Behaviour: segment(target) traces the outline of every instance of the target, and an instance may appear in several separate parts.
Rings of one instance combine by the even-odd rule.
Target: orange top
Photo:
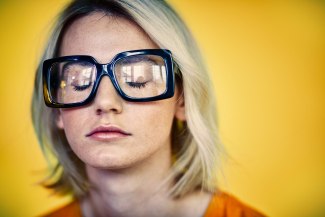
[[[204,217],[265,217],[265,215],[244,204],[241,202],[236,198],[228,194],[221,192],[223,193],[217,194],[216,194],[212,199],[205,213]]]
[[[215,194],[210,203],[203,217],[264,217],[264,215],[244,204],[234,197],[228,194],[224,193]],[[81,211],[79,203],[75,200],[69,204],[49,214],[42,216],[45,217],[82,217]]]

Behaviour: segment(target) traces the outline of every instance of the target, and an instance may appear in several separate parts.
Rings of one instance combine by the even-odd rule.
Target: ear
[[[185,103],[183,91],[178,97],[177,102],[176,100],[176,105],[175,118],[180,121],[186,121],[185,110]]]
[[[59,129],[64,129],[64,125],[61,113],[61,111],[58,111],[58,113],[56,119],[56,124]]]

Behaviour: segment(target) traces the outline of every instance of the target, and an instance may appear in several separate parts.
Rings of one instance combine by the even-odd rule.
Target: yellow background
[[[226,179],[222,180],[222,186],[242,200],[271,216],[287,217],[312,216],[325,216],[325,117],[324,113],[325,73],[325,5],[323,1],[310,0],[290,1],[225,1],[169,0],[186,21],[198,41],[212,75],[216,88],[221,135],[231,157],[225,168]],[[67,1],[63,0],[0,0],[1,33],[0,38],[0,55],[1,67],[0,76],[1,116],[0,159],[1,171],[0,216],[34,216],[66,202],[69,198],[57,198],[37,185],[46,166],[32,128],[29,110],[35,69],[52,19]]]

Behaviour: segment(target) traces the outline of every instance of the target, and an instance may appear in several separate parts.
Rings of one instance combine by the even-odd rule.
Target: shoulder
[[[229,194],[223,192],[219,192],[214,195],[208,207],[204,216],[205,217],[264,217],[265,215],[259,212],[247,205],[243,203],[233,196]]]
[[[79,202],[76,200],[75,200],[70,203],[62,207],[55,210],[44,215],[41,216],[43,217],[78,217],[82,217]]]

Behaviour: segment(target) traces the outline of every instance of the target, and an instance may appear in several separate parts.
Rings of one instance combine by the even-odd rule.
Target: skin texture
[[[57,126],[64,130],[70,146],[77,156],[85,163],[88,176],[94,188],[90,190],[89,196],[82,201],[82,209],[86,216],[198,216],[202,215],[210,197],[202,193],[196,193],[178,201],[173,200],[167,197],[166,188],[158,188],[166,177],[171,164],[171,128],[174,118],[185,120],[184,102],[177,90],[173,98],[153,102],[137,103],[124,101],[115,90],[108,76],[101,80],[95,100],[90,104],[82,107],[70,109],[61,109],[57,122]],[[67,30],[64,35],[60,49],[60,56],[73,55],[92,55],[99,63],[108,63],[117,53],[128,50],[158,48],[156,44],[136,25],[122,18],[107,17],[100,13],[96,13],[80,18],[73,22]],[[111,139],[97,139],[87,136],[91,131],[100,126],[115,126],[128,133],[128,135]],[[198,200],[202,205],[197,207]]]

